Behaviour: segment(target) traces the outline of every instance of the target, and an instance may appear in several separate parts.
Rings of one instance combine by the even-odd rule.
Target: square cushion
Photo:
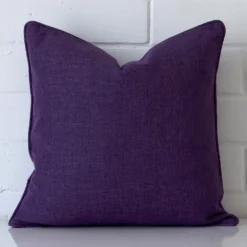
[[[221,203],[223,191],[217,135],[216,102],[216,76],[225,30],[224,24],[219,21],[212,21],[177,35],[158,44],[149,50],[141,60],[128,63],[120,67],[114,58],[96,46],[60,30],[35,22],[28,22],[25,27],[25,41],[28,59],[32,102],[29,135],[29,150],[35,169],[28,181],[24,194],[9,223],[12,227],[46,226],[120,225],[178,225],[182,226],[207,225],[237,225],[238,219],[224,210]]]

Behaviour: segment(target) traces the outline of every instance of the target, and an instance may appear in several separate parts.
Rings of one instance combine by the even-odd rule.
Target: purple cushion
[[[146,55],[139,61],[128,63],[120,67],[114,58],[96,46],[62,31],[36,22],[28,22],[25,28],[25,38],[30,74],[30,84],[32,100],[29,135],[29,150],[36,169],[29,179],[23,196],[9,223],[12,227],[47,226],[112,225],[237,225],[238,218],[226,212],[221,203],[223,191],[217,135],[216,102],[215,81],[225,30],[224,24],[219,21],[212,21],[182,33],[160,43],[148,51]]]

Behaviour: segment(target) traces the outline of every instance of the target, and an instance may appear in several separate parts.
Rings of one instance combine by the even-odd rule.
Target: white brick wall
[[[174,34],[212,19],[221,19],[225,22],[227,29],[226,41],[224,46],[219,69],[217,90],[218,94],[218,118],[221,158],[225,191],[224,204],[226,208],[240,216],[247,216],[247,169],[247,89],[246,85],[247,77],[247,32],[246,28],[247,24],[247,0],[89,0],[24,0],[20,1],[14,0],[0,1],[1,12],[0,19],[0,139],[0,217],[9,217],[20,198],[27,179],[34,168],[28,155],[27,138],[30,104],[28,73],[23,41],[23,26],[25,22],[32,19],[58,27],[97,44],[117,58],[120,64],[139,59],[152,45]]]

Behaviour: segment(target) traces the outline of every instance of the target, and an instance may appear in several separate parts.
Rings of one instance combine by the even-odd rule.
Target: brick
[[[0,111],[1,115],[0,122],[0,141],[19,140],[27,140],[28,132],[29,121],[30,109],[30,98],[29,94],[0,94]]]
[[[223,180],[224,188],[226,192],[244,192],[246,187],[245,168],[244,152],[244,148],[232,145],[221,145],[220,148],[220,152],[222,171]]]
[[[1,169],[0,178],[0,183],[2,187],[12,191],[23,192],[28,178],[31,174],[34,168],[28,152],[28,147],[27,142],[0,142],[0,171]]]
[[[9,191],[5,191],[1,193],[0,194],[0,219],[3,218],[10,218],[15,209],[19,202],[21,198],[22,194],[22,193],[11,192]]]
[[[247,210],[246,212],[247,204],[247,193],[240,193],[242,194],[236,193],[225,193],[224,196],[223,201],[223,205],[227,211],[232,213],[238,216],[238,217],[245,218],[247,217]],[[246,234],[244,234],[243,237],[242,242],[246,242]]]
[[[27,92],[29,89],[28,68],[24,45],[23,44],[21,45],[9,45],[1,46],[0,49],[0,92]]]
[[[228,0],[224,1],[220,0],[186,0],[188,1],[180,0],[175,0],[171,1],[165,0],[154,0],[153,17],[153,32],[154,42],[156,43],[171,36],[205,22],[215,19],[220,19],[225,23],[227,30],[225,43],[238,44],[243,44],[247,43],[247,35],[246,30],[247,20],[246,16],[247,8],[247,2],[242,0],[232,1]]]
[[[175,0],[169,1],[165,0],[155,0],[153,3],[153,21],[152,25],[153,27],[153,42],[157,43],[161,41],[179,33],[185,30],[193,27],[205,21],[206,17],[204,0],[190,0],[186,1],[182,0]]]
[[[221,20],[225,23],[227,32],[226,31],[226,36],[225,43],[236,44],[243,44],[247,43],[247,36],[246,29],[247,21],[246,17],[247,7],[247,2],[244,0],[238,0],[234,1],[230,0],[216,0],[218,1],[213,0],[209,0],[206,5],[207,19],[219,19]]]
[[[242,142],[247,142],[247,98],[222,96],[223,97],[218,97],[218,130],[219,138],[221,142],[233,141]]]
[[[234,48],[228,48],[224,47],[221,56],[218,73],[217,78],[217,91],[221,93],[238,94],[240,95],[244,93],[243,84],[244,79],[243,60],[243,53],[242,49]]]
[[[148,5],[147,0],[106,0],[102,1],[96,0],[52,0],[54,1],[46,0],[41,1],[25,0],[18,2],[13,0],[9,0],[1,5],[1,9],[0,22],[4,24],[0,26],[1,42],[16,41],[23,41],[23,27],[26,22],[30,20],[34,20],[62,29],[88,41],[95,42],[100,42],[113,43],[117,42],[138,43],[143,43],[147,42],[147,28],[148,12],[147,7]]]

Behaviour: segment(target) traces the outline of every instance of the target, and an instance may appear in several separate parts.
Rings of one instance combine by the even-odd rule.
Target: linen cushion
[[[15,227],[48,226],[119,225],[180,225],[184,226],[205,225],[237,225],[238,219],[225,211],[221,203],[223,192],[217,134],[216,99],[216,76],[225,30],[224,24],[220,21],[212,21],[189,30],[168,39],[151,48],[141,60],[128,63],[120,67],[114,58],[98,47],[63,31],[35,22],[28,22],[25,27],[25,41],[29,67],[31,96],[32,100],[29,135],[29,150],[35,169],[28,181],[24,194],[8,225]]]

